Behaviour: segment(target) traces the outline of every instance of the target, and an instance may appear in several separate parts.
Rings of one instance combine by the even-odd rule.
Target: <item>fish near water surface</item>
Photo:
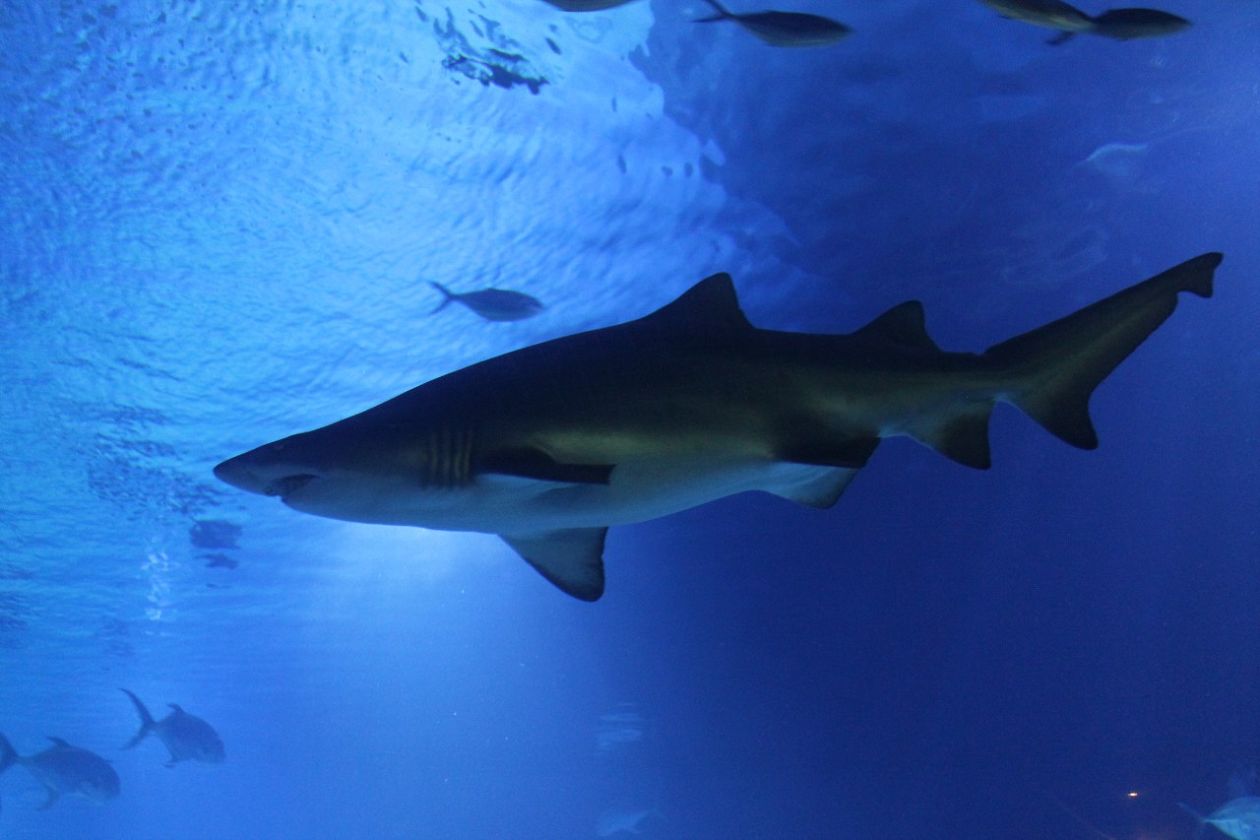
[[[120,792],[120,778],[107,760],[88,750],[71,745],[62,739],[49,736],[53,746],[40,753],[28,756],[19,756],[5,736],[0,735],[0,775],[13,765],[22,765],[45,789],[48,797],[39,810],[51,808],[62,795],[78,796],[99,805],[118,796]]]
[[[803,47],[827,45],[840,40],[853,32],[851,28],[840,22],[818,15],[792,12],[768,11],[749,13],[733,13],[715,0],[705,0],[717,13],[711,16],[697,19],[697,23],[725,21],[733,21],[769,45],[784,47]]]
[[[636,0],[544,0],[549,4],[564,11],[573,12],[585,12],[600,11],[625,5]]]
[[[593,602],[604,593],[603,549],[607,527],[656,518],[741,492],[760,489],[816,508],[833,505],[885,437],[909,436],[962,465],[989,468],[988,421],[995,402],[1013,403],[1059,439],[1086,450],[1098,445],[1087,404],[1094,388],[1172,314],[1182,291],[1208,298],[1220,253],[1201,255],[1056,321],[974,354],[942,351],[927,335],[920,302],[903,303],[851,334],[819,335],[754,328],[741,311],[730,275],[714,274],[657,312],[631,322],[540,343],[447,374],[349,418],[258,447],[215,466],[216,477],[243,490],[277,498],[294,510],[341,520],[498,534],[544,577],[572,596]]]
[[[1179,16],[1158,10],[1141,8],[1123,8],[1109,10],[1093,18],[1093,27],[1087,32],[1117,40],[1128,40],[1153,37],[1161,37],[1177,33],[1191,26],[1191,22]]]
[[[208,763],[222,763],[226,757],[222,740],[212,726],[202,719],[186,712],[178,704],[168,704],[173,711],[162,720],[156,720],[136,695],[126,689],[120,689],[132,702],[140,719],[140,729],[123,748],[130,749],[138,745],[150,734],[155,734],[168,750],[169,759],[164,766],[171,767],[182,761],[193,760]]]
[[[1093,17],[1061,0],[980,0],[1003,17],[1042,27],[1058,30],[1059,34],[1048,42],[1058,45],[1078,34],[1091,34],[1118,40],[1168,36],[1191,26],[1190,21],[1176,15],[1158,10],[1142,8],[1126,8],[1112,9]]]
[[[444,300],[429,314],[435,314],[453,302],[463,305],[486,320],[497,321],[513,321],[532,317],[545,309],[541,302],[529,295],[511,290],[491,288],[465,293],[455,293],[438,283],[430,281],[430,285],[444,296]]]

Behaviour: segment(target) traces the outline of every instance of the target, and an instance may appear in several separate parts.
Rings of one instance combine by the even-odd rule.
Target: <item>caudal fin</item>
[[[1061,319],[991,347],[984,355],[1010,376],[1010,386],[998,397],[1015,404],[1051,433],[1070,444],[1085,449],[1094,449],[1099,443],[1087,408],[1091,392],[1175,310],[1179,292],[1189,292],[1204,298],[1212,295],[1213,274],[1223,255],[1212,252],[1194,258]]]
[[[140,726],[137,732],[128,743],[124,745],[121,749],[131,749],[140,743],[152,730],[155,724],[155,720],[138,697],[127,689],[119,689],[130,698],[140,718]]]
[[[734,16],[716,0],[704,0],[715,9],[716,14],[694,20],[693,22],[711,22],[729,19]]]
[[[429,281],[429,285],[442,294],[443,298],[442,302],[429,313],[430,315],[435,314],[443,309],[455,299],[455,295],[442,285],[433,281]]]
[[[0,774],[2,774],[10,767],[18,761],[18,755],[10,743],[4,735],[0,735]]]

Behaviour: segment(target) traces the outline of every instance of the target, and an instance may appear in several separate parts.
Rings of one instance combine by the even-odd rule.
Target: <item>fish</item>
[[[1211,825],[1223,834],[1236,840],[1260,840],[1260,796],[1244,796],[1229,801],[1207,816],[1202,815],[1184,803],[1178,803],[1200,822],[1200,826]]]
[[[1221,253],[1205,253],[1063,318],[976,353],[943,352],[927,334],[920,301],[901,303],[853,333],[823,335],[754,328],[741,310],[732,279],[725,272],[710,276],[661,309],[638,320],[542,342],[443,375],[351,417],[254,448],[215,465],[215,476],[238,489],[275,498],[295,511],[348,521],[497,534],[542,576],[572,597],[595,602],[605,591],[603,554],[607,527],[653,519],[745,491],[762,490],[818,509],[833,505],[886,437],[908,436],[960,464],[980,469],[991,466],[987,423],[996,402],[1015,404],[1054,436],[1084,450],[1099,444],[1087,407],[1091,392],[1173,312],[1182,291],[1209,298]]]
[[[132,702],[140,718],[140,729],[122,749],[130,749],[138,745],[150,734],[155,734],[168,750],[169,760],[163,765],[169,768],[182,761],[191,760],[214,764],[222,763],[225,759],[225,747],[220,737],[210,724],[200,718],[186,712],[177,704],[167,704],[173,711],[161,720],[155,720],[140,699],[128,689],[120,689]]]
[[[444,295],[444,300],[429,314],[436,314],[452,302],[456,302],[466,307],[486,320],[495,321],[512,321],[524,319],[536,315],[544,309],[544,305],[538,300],[524,293],[505,289],[491,288],[465,293],[453,293],[441,284],[431,281],[430,285]]]
[[[1108,10],[1097,16],[1091,16],[1061,0],[980,0],[1004,17],[1059,31],[1048,43],[1058,45],[1081,33],[1092,34],[1117,40],[1167,36],[1183,30],[1192,24],[1189,20],[1163,11],[1141,8],[1125,8]]]
[[[766,43],[774,46],[787,47],[805,47],[831,44],[851,34],[852,29],[844,24],[829,18],[812,14],[776,11],[766,11],[751,13],[732,13],[716,0],[705,0],[717,13],[694,21],[699,23],[729,20],[736,23]]]
[[[1093,18],[1093,26],[1088,32],[1117,40],[1128,40],[1171,35],[1184,30],[1192,25],[1191,21],[1177,15],[1158,10],[1141,8],[1123,8],[1108,10]]]
[[[612,837],[625,834],[640,834],[643,830],[643,823],[651,819],[664,819],[664,815],[657,809],[633,808],[635,809],[608,809],[601,813],[597,820],[596,833],[599,838]]]
[[[573,12],[583,12],[600,11],[628,4],[635,0],[544,0],[549,4],[564,11]]]
[[[1081,32],[1089,30],[1093,25],[1093,20],[1089,15],[1061,0],[980,0],[987,6],[993,9],[1001,16],[1034,25],[1069,32]]]
[[[102,804],[118,796],[120,792],[120,780],[115,770],[107,760],[88,750],[71,745],[61,738],[48,736],[53,746],[40,753],[24,757],[18,755],[8,740],[0,734],[0,775],[11,766],[21,764],[45,789],[48,797],[39,810],[51,808],[62,795],[78,796],[97,804]]]

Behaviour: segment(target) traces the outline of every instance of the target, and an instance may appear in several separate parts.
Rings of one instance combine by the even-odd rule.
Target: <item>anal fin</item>
[[[836,503],[858,473],[857,469],[838,468],[818,469],[814,475],[793,483],[785,483],[766,490],[773,494],[805,506],[822,509],[831,507]]]
[[[607,528],[581,528],[560,530],[522,535],[500,535],[507,544],[549,581],[567,594],[584,601],[596,601],[603,595],[605,583],[602,557]]]

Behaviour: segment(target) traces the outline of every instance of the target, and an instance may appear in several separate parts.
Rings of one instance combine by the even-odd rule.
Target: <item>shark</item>
[[[27,756],[19,756],[5,736],[0,735],[0,774],[15,764],[23,765],[37,781],[45,787],[47,798],[39,810],[51,808],[63,794],[78,796],[99,805],[118,796],[120,792],[120,780],[115,770],[107,760],[88,750],[74,746],[60,738],[49,736],[52,746],[41,752]]]
[[[138,745],[150,734],[155,734],[168,750],[169,758],[165,766],[171,768],[181,761],[190,760],[216,764],[225,761],[225,748],[219,735],[206,721],[185,711],[178,704],[168,704],[172,712],[160,720],[156,720],[138,697],[128,689],[120,689],[131,701],[140,719],[140,726],[137,732],[123,748],[130,749]]]
[[[595,602],[605,592],[604,547],[608,527],[649,520],[745,491],[763,491],[820,509],[834,505],[886,437],[908,436],[961,465],[986,470],[991,464],[988,424],[996,403],[1012,403],[1061,441],[1086,450],[1099,445],[1087,404],[1094,389],[1173,312],[1182,292],[1210,298],[1221,253],[1205,253],[1081,309],[977,353],[942,351],[927,334],[921,302],[900,303],[851,334],[815,334],[759,329],[744,316],[730,275],[715,273],[654,313],[626,323],[545,341],[450,372],[351,417],[254,448],[214,466],[215,476],[239,489],[277,499],[293,510],[341,520],[496,534],[548,580],[575,598]]]

